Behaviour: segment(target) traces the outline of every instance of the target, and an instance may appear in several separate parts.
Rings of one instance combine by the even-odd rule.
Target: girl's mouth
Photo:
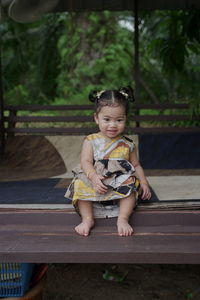
[[[108,133],[114,134],[118,132],[117,130],[107,130]]]

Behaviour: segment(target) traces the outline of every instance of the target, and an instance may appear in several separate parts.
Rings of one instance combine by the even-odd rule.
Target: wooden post
[[[139,102],[139,97],[140,85],[139,78],[140,74],[139,59],[139,31],[138,24],[139,26],[138,11],[138,0],[134,0],[134,53],[134,71],[135,89],[135,95],[136,103]],[[136,127],[139,127],[141,123],[137,122],[136,122]],[[136,115],[139,115],[139,110],[136,110]]]
[[[2,40],[0,40],[0,159],[2,160],[4,155],[5,147],[5,136],[4,119],[4,107],[3,94],[3,90],[2,73]]]
[[[15,123],[14,119],[17,115],[17,111],[16,109],[12,110],[14,109],[10,109],[9,114],[8,130],[12,129],[11,130],[15,128],[16,124],[16,121]],[[14,136],[14,133],[12,132],[8,132],[7,136],[9,137]]]

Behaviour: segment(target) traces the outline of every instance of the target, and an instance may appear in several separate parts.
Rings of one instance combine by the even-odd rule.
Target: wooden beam
[[[64,111],[62,110],[69,111],[74,110],[76,111],[81,110],[79,111],[86,110],[93,110],[94,108],[94,106],[90,104],[88,105],[45,105],[31,104],[27,104],[25,105],[5,105],[5,110],[28,111]]]
[[[139,89],[140,91],[139,84],[140,86],[139,77],[140,70],[139,61],[139,31],[138,24],[139,26],[138,11],[138,0],[134,0],[134,72],[135,88],[135,92],[136,104],[139,99]]]
[[[116,1],[108,0],[107,1],[101,0],[92,0],[94,1],[85,0],[73,1],[73,7],[71,3],[73,0],[60,0],[57,6],[53,10],[53,12],[64,11],[96,11],[107,10],[114,11],[133,10],[134,5],[132,0],[114,0]],[[152,1],[146,0],[139,0],[139,10],[164,10],[169,9],[167,10],[174,9],[200,9],[200,5],[199,0],[162,0],[156,0]]]
[[[140,74],[139,55],[139,30],[138,25],[139,27],[138,10],[138,0],[134,0],[134,73],[135,89],[134,93],[135,95],[135,99],[136,103],[139,102],[140,94],[140,80],[139,82]],[[135,116],[139,115],[140,111],[136,109],[135,112]],[[138,122],[136,122],[136,127],[140,127],[140,123]]]
[[[31,104],[27,104],[25,105],[4,105],[4,109],[6,110],[21,111],[77,111],[92,110],[93,113],[94,106],[89,104],[90,105],[45,105]],[[164,103],[135,103],[134,106],[135,109],[184,109],[188,109],[189,105],[186,103],[174,103],[166,102]]]
[[[2,71],[2,40],[0,40],[0,159],[2,160],[4,155],[5,149],[5,136],[4,119],[4,109],[3,92],[3,88]]]
[[[13,262],[56,263],[131,263],[194,264],[200,264],[200,211],[191,210],[185,211],[136,211],[131,218],[130,223],[134,226],[135,234],[130,237],[119,237],[117,233],[116,224],[116,218],[106,219],[97,219],[96,224],[89,237],[81,237],[75,233],[74,227],[80,220],[79,216],[73,211],[62,210],[58,211],[54,210],[0,210],[0,234],[1,238],[0,249],[0,262]]]
[[[11,123],[20,122],[20,123],[25,122],[31,123],[32,122],[39,123],[37,122],[42,122],[44,123],[48,122],[56,123],[54,122],[73,123],[94,122],[94,120],[93,116],[40,116],[19,116],[11,115],[7,117],[4,117],[4,121]],[[172,114],[174,115],[157,115],[154,114],[150,115],[130,115],[129,118],[130,121],[143,121],[147,122],[168,121],[185,121],[189,120],[188,116],[186,115]],[[191,119],[194,121],[195,120],[200,121],[200,117],[199,116],[195,116]],[[12,128],[15,126],[9,126]]]
[[[6,133],[17,133],[24,134],[22,133],[31,134],[63,134],[72,135],[81,134],[79,135],[85,134],[89,134],[98,132],[98,128],[96,127],[63,127],[51,127],[47,128],[43,127],[39,128],[40,127],[30,127],[28,128],[18,128],[6,129]],[[129,135],[136,134],[175,134],[179,133],[186,134],[196,133],[200,133],[200,127],[171,127],[167,126],[169,127],[130,127],[126,128],[125,134],[131,134]]]

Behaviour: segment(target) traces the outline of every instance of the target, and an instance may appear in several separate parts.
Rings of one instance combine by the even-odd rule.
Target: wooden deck
[[[116,230],[116,219],[97,220],[96,225],[89,237],[82,237],[77,235],[74,231],[74,225],[79,222],[79,217],[75,214],[73,210],[43,210],[1,209],[0,214],[0,262],[7,262],[63,263],[129,263],[168,264],[200,264],[200,210],[194,210],[175,211],[159,210],[136,211],[132,217],[130,222],[134,225],[135,231],[135,235],[128,237],[118,237]]]

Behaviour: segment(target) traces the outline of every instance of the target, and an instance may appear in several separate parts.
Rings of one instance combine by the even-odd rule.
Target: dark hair
[[[135,98],[134,100],[133,90],[132,88],[128,86],[129,87],[124,87],[117,90],[108,90],[96,91],[92,91],[89,95],[89,100],[94,103],[95,107],[95,111],[96,113],[100,112],[101,108],[105,106],[111,106],[122,105],[125,109],[126,116],[128,114],[129,106],[129,102],[134,102]]]

